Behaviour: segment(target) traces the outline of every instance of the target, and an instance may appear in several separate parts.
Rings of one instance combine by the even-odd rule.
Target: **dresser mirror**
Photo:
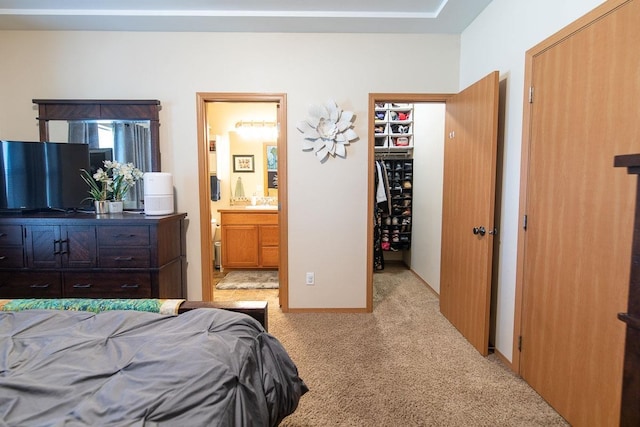
[[[94,170],[102,166],[103,160],[112,160],[124,163],[132,163],[144,172],[160,171],[159,128],[159,118],[160,102],[156,100],[50,100],[34,99],[33,103],[38,105],[39,139],[43,142],[89,143],[92,169]],[[143,185],[136,185],[129,193],[125,200],[125,209],[143,209]]]

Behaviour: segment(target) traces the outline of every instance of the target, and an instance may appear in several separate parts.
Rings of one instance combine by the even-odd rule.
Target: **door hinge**
[[[523,217],[523,222],[522,226],[524,230],[527,230],[528,217],[529,216],[525,215]]]
[[[522,337],[521,334],[518,338],[518,351],[522,351]]]
[[[529,103],[533,103],[534,90],[533,86],[530,86],[529,91]]]

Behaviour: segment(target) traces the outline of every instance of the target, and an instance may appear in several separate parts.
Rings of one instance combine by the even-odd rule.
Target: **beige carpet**
[[[375,289],[374,313],[370,314],[298,313],[282,313],[278,306],[277,291],[263,291],[269,302],[269,329],[283,344],[297,365],[301,376],[311,390],[302,398],[296,412],[284,420],[283,426],[550,426],[569,425],[522,380],[515,375],[494,356],[483,358],[439,312],[437,296],[409,271],[395,267],[374,275]]]
[[[279,286],[278,271],[248,270],[232,270],[225,275],[216,285],[216,289],[277,289]]]

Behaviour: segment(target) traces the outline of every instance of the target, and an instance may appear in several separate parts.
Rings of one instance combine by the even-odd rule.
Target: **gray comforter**
[[[246,315],[215,309],[199,309],[176,316],[165,316],[152,313],[125,311],[112,311],[100,313],[38,310],[0,314],[0,426],[147,426],[151,425],[188,426],[260,426],[275,425],[296,409],[299,399],[307,390],[294,364],[277,339],[265,332],[258,322]]]

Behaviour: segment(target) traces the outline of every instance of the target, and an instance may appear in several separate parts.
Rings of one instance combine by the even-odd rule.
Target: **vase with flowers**
[[[92,176],[86,169],[81,169],[81,177],[89,187],[88,193],[91,195],[87,199],[93,200],[95,208],[97,214],[108,213],[108,199],[111,188],[112,181],[105,170],[99,168]]]
[[[105,160],[103,163],[104,169],[100,168],[92,175],[84,169],[81,170],[83,180],[89,185],[89,190],[90,198],[94,200],[96,208],[96,213],[105,213],[103,210],[108,202],[108,212],[113,213],[122,212],[124,198],[137,181],[143,178],[143,172],[132,164],[134,163],[122,163],[115,161]]]

